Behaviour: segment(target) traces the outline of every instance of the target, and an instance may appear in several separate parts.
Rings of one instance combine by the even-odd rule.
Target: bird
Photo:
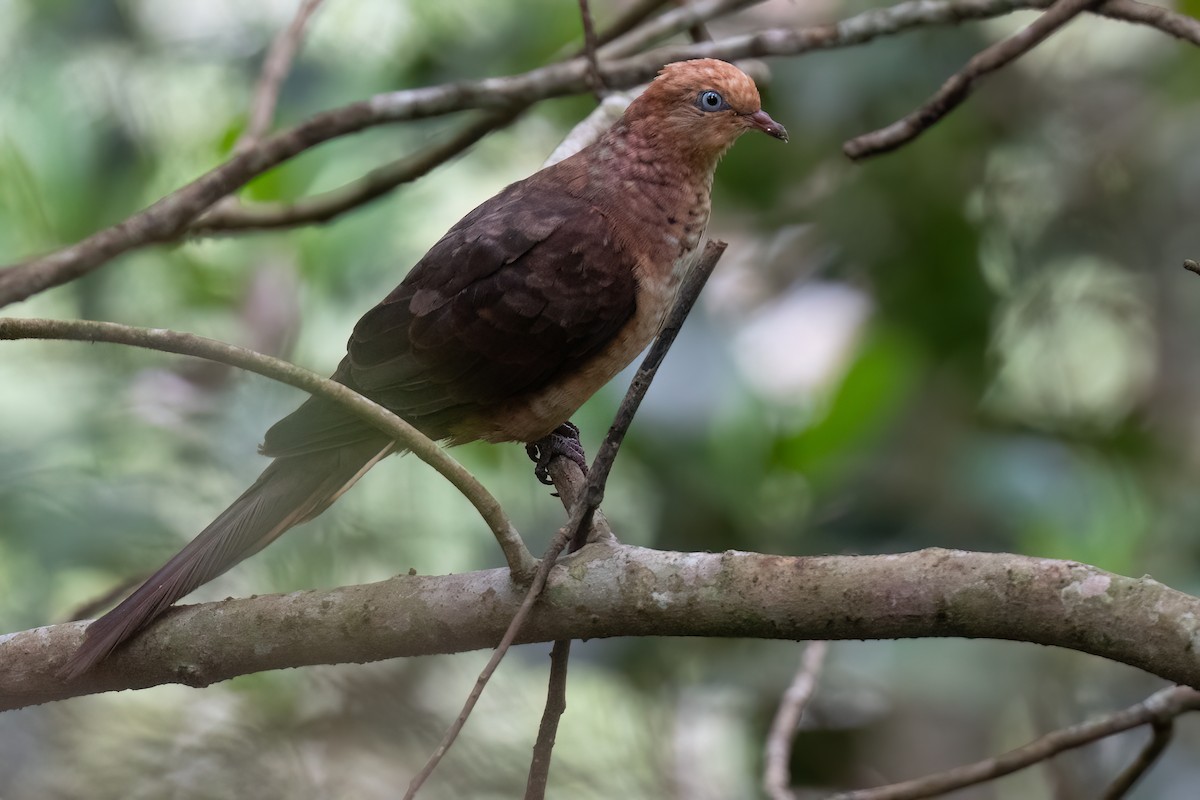
[[[355,324],[345,355],[332,377],[401,416],[427,436],[450,446],[474,441],[526,443],[539,459],[537,474],[544,483],[546,458],[556,449],[583,464],[571,415],[641,352],[659,331],[684,275],[697,258],[710,215],[712,181],[718,161],[744,132],[758,130],[786,143],[787,131],[763,110],[755,81],[730,62],[697,58],[666,65],[609,130],[581,151],[501,190],[458,221],[409,271],[397,287]],[[381,459],[398,451],[397,444],[339,404],[314,395],[267,431],[259,452],[274,459],[252,485],[187,545],[111,611],[91,623],[61,672],[68,680],[87,672],[184,596],[264,547],[289,529],[320,514]]]

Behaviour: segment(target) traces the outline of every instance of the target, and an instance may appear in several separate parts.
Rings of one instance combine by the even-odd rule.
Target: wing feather
[[[635,314],[636,280],[631,257],[615,245],[609,221],[584,199],[528,181],[514,184],[460,221],[418,262],[399,286],[358,322],[348,344],[348,354],[333,377],[381,403],[434,438],[449,438],[454,423],[490,406],[542,388],[599,352]],[[372,430],[333,403],[314,397],[269,430],[262,452],[271,455],[292,455],[337,447],[372,437]]]

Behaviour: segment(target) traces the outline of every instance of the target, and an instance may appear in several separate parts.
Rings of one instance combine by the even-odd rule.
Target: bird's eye
[[[721,94],[713,90],[706,90],[699,95],[696,102],[697,106],[703,111],[709,112],[729,109],[730,107]]]

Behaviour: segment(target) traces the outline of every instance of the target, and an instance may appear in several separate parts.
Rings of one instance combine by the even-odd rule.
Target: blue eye
[[[729,104],[725,101],[721,94],[713,90],[705,90],[699,95],[696,101],[697,107],[704,111],[709,112],[725,110],[730,108]]]

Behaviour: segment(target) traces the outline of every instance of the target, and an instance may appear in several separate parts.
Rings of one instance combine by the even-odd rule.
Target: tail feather
[[[392,444],[377,439],[322,452],[276,459],[260,476],[258,480],[187,545],[118,606],[89,625],[83,642],[70,658],[61,672],[67,680],[84,673],[185,595],[266,546],[288,529],[320,514],[372,466],[394,450]]]

